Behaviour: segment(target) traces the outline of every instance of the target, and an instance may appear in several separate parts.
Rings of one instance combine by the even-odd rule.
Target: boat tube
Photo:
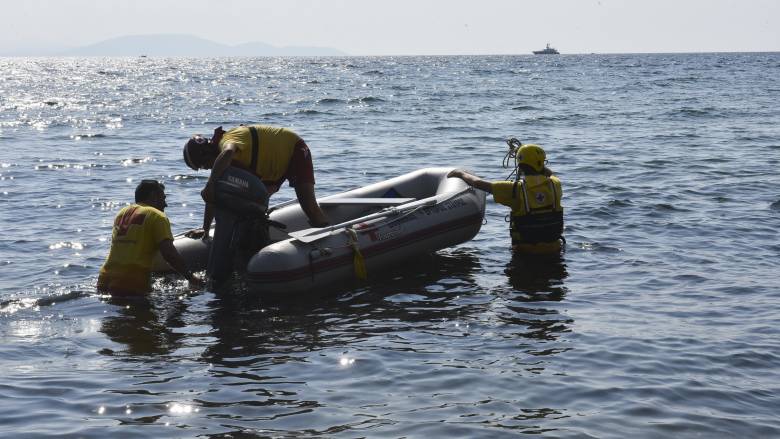
[[[268,218],[271,224],[283,224],[285,228],[271,227],[269,232],[270,242],[251,257],[246,267],[245,278],[250,291],[267,296],[284,297],[309,291],[332,288],[356,278],[368,278],[412,257],[432,252],[468,241],[477,234],[483,223],[486,193],[470,187],[460,179],[446,177],[453,168],[426,168],[356,189],[317,199],[332,225],[321,228],[311,228],[305,215],[295,199],[270,208]],[[178,235],[173,243],[192,270],[202,270],[206,267],[211,239],[205,240]],[[162,259],[158,258],[154,271],[165,271],[169,269]]]

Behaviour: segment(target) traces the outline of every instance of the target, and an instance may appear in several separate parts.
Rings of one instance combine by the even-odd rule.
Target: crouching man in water
[[[164,212],[166,206],[164,189],[164,185],[155,180],[142,180],[135,190],[135,203],[120,210],[114,221],[111,245],[107,259],[101,268],[97,284],[98,291],[118,296],[143,295],[151,292],[151,265],[157,250],[174,270],[188,280],[191,289],[202,288],[202,282],[188,270],[185,263],[174,246],[170,223]]]
[[[493,194],[494,200],[499,203],[511,208],[510,230],[513,250],[518,253],[555,255],[560,253],[563,240],[563,208],[561,204],[562,190],[560,180],[545,166],[546,154],[540,146],[530,144],[522,145],[517,142],[518,148],[514,149],[516,168],[516,180],[490,182],[459,169],[451,171],[447,176],[460,178],[471,186]]]
[[[206,204],[203,224],[204,238],[208,237],[208,233],[214,216],[215,184],[229,166],[235,166],[248,171],[260,179],[265,185],[269,195],[275,193],[286,179],[294,189],[300,205],[313,227],[322,227],[328,225],[327,219],[316,200],[314,189],[314,178],[312,158],[308,146],[296,133],[288,129],[262,125],[252,125],[232,128],[226,132],[220,127],[214,130],[214,136],[210,139],[195,134],[184,146],[184,161],[192,170],[211,169],[209,179],[201,194]]]

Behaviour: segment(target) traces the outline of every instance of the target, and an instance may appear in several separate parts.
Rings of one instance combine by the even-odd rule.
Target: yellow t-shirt
[[[269,182],[276,182],[282,179],[287,172],[296,143],[301,139],[296,133],[286,128],[261,125],[254,125],[258,132],[259,148],[256,168],[252,171],[264,181]],[[249,169],[252,156],[252,139],[248,126],[240,126],[231,129],[224,134],[219,143],[220,152],[230,142],[238,148],[232,160],[245,168]]]
[[[113,227],[111,247],[105,263],[101,268],[98,280],[98,289],[104,291],[116,294],[142,294],[151,290],[151,269],[152,261],[159,248],[159,243],[167,239],[173,239],[169,220],[163,212],[146,204],[141,203],[128,206],[120,210],[115,218]]]

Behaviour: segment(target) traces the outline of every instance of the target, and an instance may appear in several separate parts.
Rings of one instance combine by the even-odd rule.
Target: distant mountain
[[[17,50],[0,55],[13,56],[127,56],[176,57],[259,56],[344,56],[348,54],[336,49],[324,47],[294,46],[278,47],[259,42],[253,42],[236,45],[226,45],[190,35],[176,34],[160,34],[156,35],[138,35],[117,37],[86,46],[59,51],[45,50]]]

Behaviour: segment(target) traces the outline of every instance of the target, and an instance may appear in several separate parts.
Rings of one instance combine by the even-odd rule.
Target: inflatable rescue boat
[[[356,189],[317,199],[332,225],[320,228],[312,228],[296,199],[264,210],[268,234],[263,246],[241,261],[236,271],[245,271],[245,279],[251,292],[271,296],[288,296],[316,289],[331,288],[355,278],[372,279],[372,273],[379,273],[411,257],[432,252],[468,241],[478,233],[483,222],[485,207],[485,192],[471,188],[462,179],[445,177],[454,168],[426,168]],[[178,234],[173,243],[192,270],[204,270],[209,263],[210,247],[239,246],[244,239],[233,235],[227,238],[216,237],[205,240]],[[166,271],[170,269],[159,256],[154,267],[155,271]],[[212,264],[224,258],[212,256]],[[231,177],[236,182],[242,179]]]

